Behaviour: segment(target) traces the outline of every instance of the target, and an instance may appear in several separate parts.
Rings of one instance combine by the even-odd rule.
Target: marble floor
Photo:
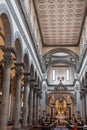
[[[68,128],[64,128],[60,127],[62,128],[56,127],[58,128],[54,128],[54,130],[68,130]]]
[[[12,130],[13,126],[9,126],[8,125],[7,130]],[[26,129],[22,128],[19,130],[28,130],[30,129]]]
[[[68,128],[62,127],[56,127],[58,128],[54,128],[54,130],[68,130]],[[14,126],[9,126],[8,125],[7,130],[12,130],[12,127]],[[28,128],[26,129],[21,128],[20,130],[32,130]],[[36,130],[41,130],[39,129],[33,129]]]

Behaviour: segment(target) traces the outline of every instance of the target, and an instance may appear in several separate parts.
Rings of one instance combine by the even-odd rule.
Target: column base
[[[19,125],[14,127],[13,126],[12,130],[21,130],[21,125]]]
[[[21,128],[12,128],[12,130],[21,130]]]
[[[28,128],[28,124],[27,126],[23,126],[20,128],[24,129],[27,129]]]
[[[27,128],[28,127],[28,123],[27,122],[22,122],[21,127],[22,128]]]

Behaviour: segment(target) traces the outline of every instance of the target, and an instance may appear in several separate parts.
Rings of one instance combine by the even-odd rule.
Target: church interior
[[[87,130],[87,56],[87,5],[87,0],[0,0],[0,130],[63,130],[73,129],[75,130],[79,129],[84,130],[84,125]],[[76,126],[76,129],[73,127]]]

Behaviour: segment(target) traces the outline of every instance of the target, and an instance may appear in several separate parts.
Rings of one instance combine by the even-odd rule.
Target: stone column
[[[86,115],[85,107],[86,103],[85,102],[85,94],[83,94],[83,119],[85,123],[85,113]]]
[[[37,92],[36,99],[36,122],[38,125],[38,108],[39,110],[38,105],[38,94]]]
[[[21,95],[21,82],[22,72],[22,68],[23,64],[21,63],[17,63],[15,64],[16,66],[16,89],[15,102],[15,106],[14,119],[13,126],[13,130],[16,130],[20,128],[19,119],[20,119],[21,105],[21,99],[20,101]]]
[[[81,115],[84,120],[84,93],[82,89],[80,92],[81,105]]]
[[[87,92],[85,97],[86,99],[86,126],[87,124]]]
[[[38,117],[42,117],[43,115],[42,102],[42,97],[43,99],[41,92],[42,91],[39,91],[38,96],[38,106],[39,108]]]
[[[33,123],[36,124],[36,106],[37,108],[36,104],[37,106],[36,101],[36,88],[34,89],[33,100]]]
[[[33,86],[32,83],[30,87],[29,100],[29,124],[31,125],[33,121]]]
[[[23,114],[22,127],[26,127],[28,124],[27,120],[28,118],[28,103],[29,89],[29,73],[24,73],[24,85],[25,83],[24,90],[24,99],[23,110]]]
[[[2,92],[2,98],[1,102],[2,100],[1,105],[1,110],[0,121],[1,119],[0,124],[0,130],[7,130],[7,125],[8,111],[9,96],[10,82],[10,74],[12,62],[13,59],[11,54],[11,50],[7,49],[6,51],[5,49],[4,62],[4,68],[3,77]]]
[[[80,114],[82,118],[82,95],[80,90]]]
[[[2,82],[2,66],[0,64],[0,90],[1,92]]]
[[[0,64],[0,97],[2,94],[1,90],[2,84],[2,68]],[[0,116],[1,114],[1,97],[0,99]]]
[[[85,115],[85,124],[87,124],[87,88],[85,86],[84,89],[84,103]]]

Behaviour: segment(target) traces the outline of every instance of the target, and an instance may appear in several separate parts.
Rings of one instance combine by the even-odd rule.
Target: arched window
[[[66,71],[66,81],[69,81],[70,79],[70,70],[68,68]]]
[[[55,81],[56,79],[56,70],[54,69],[52,69],[52,80]]]

